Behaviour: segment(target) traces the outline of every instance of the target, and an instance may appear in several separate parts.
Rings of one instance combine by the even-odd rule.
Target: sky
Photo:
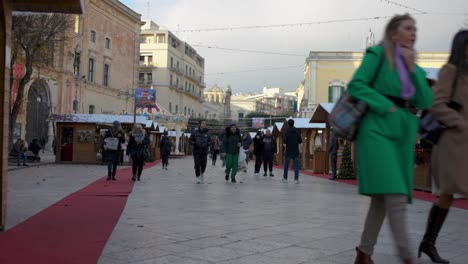
[[[468,27],[468,0],[398,0],[394,1],[378,0],[328,0],[324,1],[310,0],[182,0],[119,0],[142,15],[142,19],[150,19],[162,27],[170,30],[183,40],[189,43],[205,60],[205,81],[208,88],[216,84],[222,88],[230,84],[234,94],[252,92],[261,92],[263,87],[281,87],[286,91],[294,91],[303,78],[303,66],[310,51],[363,51],[365,39],[370,29],[374,32],[377,42],[381,39],[384,26],[392,15],[406,13],[414,14],[418,29],[416,50],[427,52],[448,52],[454,35],[461,27]],[[247,29],[231,29],[236,27],[265,26],[280,25],[275,27],[266,27]],[[188,31],[214,28],[226,28],[218,31]],[[235,51],[226,49],[257,51],[265,53]],[[335,21],[332,23],[323,23],[327,21]]]

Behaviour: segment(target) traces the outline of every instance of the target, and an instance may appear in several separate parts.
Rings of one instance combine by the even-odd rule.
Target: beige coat
[[[448,64],[441,69],[439,75],[439,79],[434,90],[434,104],[431,110],[437,119],[449,127],[442,135],[439,140],[438,144],[434,147],[432,155],[432,165],[431,169],[436,185],[441,193],[452,194],[461,194],[468,197],[468,70],[458,71],[454,65]],[[453,100],[463,106],[461,111],[457,112],[447,106],[454,87],[456,89]]]

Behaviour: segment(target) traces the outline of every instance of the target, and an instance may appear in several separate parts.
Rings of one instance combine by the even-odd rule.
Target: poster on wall
[[[252,118],[252,127],[255,128],[264,128],[264,124],[265,118],[261,117],[255,117],[257,118]]]
[[[82,143],[89,143],[93,141],[92,130],[78,130],[78,141]]]
[[[147,89],[137,88],[135,91],[135,107],[140,108],[156,108],[156,90],[151,89]]]

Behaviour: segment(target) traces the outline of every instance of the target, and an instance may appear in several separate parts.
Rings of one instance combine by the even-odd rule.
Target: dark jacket
[[[125,143],[125,138],[124,133],[123,131],[119,131],[113,132],[110,130],[108,130],[105,135],[104,139],[112,137],[115,137],[119,139],[119,143],[118,148],[117,150],[111,150],[109,149],[105,150],[105,159],[108,161],[116,162],[120,162],[121,153],[122,149],[121,148],[121,144]]]
[[[167,135],[165,135],[161,138],[160,147],[160,151],[161,155],[170,155],[170,153],[172,149],[172,142]]]
[[[336,155],[339,147],[338,138],[332,131],[330,134],[330,135],[328,147],[327,151],[329,152],[329,155]]]
[[[242,146],[244,150],[248,150],[253,141],[249,134],[248,133],[246,138],[243,137],[242,140]]]
[[[147,157],[147,150],[148,146],[150,143],[150,141],[147,135],[145,134],[144,138],[141,144],[137,144],[133,135],[130,132],[128,147],[128,152],[133,159],[146,159]]]
[[[298,156],[299,154],[299,147],[298,147],[302,142],[302,140],[299,132],[296,127],[292,126],[290,126],[286,131],[283,136],[283,142],[286,146],[286,155],[289,156]]]
[[[193,149],[192,152],[195,154],[202,154],[207,155],[210,141],[210,137],[208,131],[208,129],[203,129],[203,130],[198,127],[199,128],[195,128],[191,135],[189,140],[192,145]]]
[[[211,138],[211,144],[210,142],[211,146],[210,144],[211,153],[219,153],[220,147],[220,140],[217,138],[213,138],[212,140]]]
[[[253,151],[255,156],[259,156],[263,155],[264,149],[263,136],[260,136],[260,138],[257,138],[257,135],[256,135],[253,140],[254,144],[254,151]]]
[[[29,150],[29,151],[33,152],[34,155],[38,155],[41,148],[37,142],[38,141],[34,141],[30,143],[28,148]]]
[[[230,131],[231,127],[227,127],[225,136],[223,137],[221,151],[222,153],[231,154],[238,154],[240,149],[238,145],[238,143],[242,143],[242,137],[238,128],[234,134]]]
[[[277,148],[276,139],[271,135],[264,135],[263,140],[264,155],[272,155],[276,153],[277,153]]]

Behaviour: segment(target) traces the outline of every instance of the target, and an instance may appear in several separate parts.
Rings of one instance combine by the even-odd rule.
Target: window
[[[77,15],[75,17],[75,23],[74,27],[75,33],[80,33],[80,17],[81,16]]]
[[[89,105],[89,114],[95,114],[95,106],[93,105]]]
[[[187,115],[187,107],[184,107],[184,115]]]
[[[187,85],[188,87],[187,82],[187,81],[185,81],[185,91],[187,91]]]
[[[147,80],[147,84],[152,84],[152,73],[148,73],[147,75],[147,79],[145,80]]]
[[[170,86],[174,85],[173,84],[173,77],[174,76],[170,75]]]
[[[173,68],[173,57],[171,57],[170,60],[170,67]]]
[[[144,56],[140,56],[140,60],[139,58],[140,63],[144,63],[145,59],[145,57]]]
[[[153,56],[148,56],[148,63],[149,65],[153,65]]]
[[[172,104],[173,103],[169,102],[169,112],[172,113]]]
[[[166,43],[166,35],[164,34],[158,34],[156,35],[157,39],[157,42],[160,43]]]
[[[176,86],[179,87],[179,78],[176,78]]]
[[[139,73],[139,81],[140,83],[144,83],[145,79],[145,74],[143,73]]]
[[[111,47],[111,42],[110,38],[106,37],[105,40],[105,47],[106,49],[110,49]]]
[[[344,90],[344,85],[336,85],[331,84],[333,85],[329,86],[329,100],[328,98],[329,103],[336,103],[340,97]]]
[[[90,33],[90,40],[91,42],[96,43],[96,32],[93,30],[91,30]]]
[[[93,82],[94,80],[94,60],[95,59],[91,58],[89,60],[88,80],[88,81]]]
[[[178,113],[178,105],[176,105],[175,112],[176,113]]]
[[[103,85],[107,87],[109,83],[109,66],[108,64],[104,64],[104,72]]]
[[[179,69],[179,61],[177,61],[177,69]]]
[[[188,67],[189,66],[185,65],[185,73],[187,76],[188,72]]]
[[[74,61],[74,75],[79,77],[80,73],[80,54],[79,52],[75,52]]]

